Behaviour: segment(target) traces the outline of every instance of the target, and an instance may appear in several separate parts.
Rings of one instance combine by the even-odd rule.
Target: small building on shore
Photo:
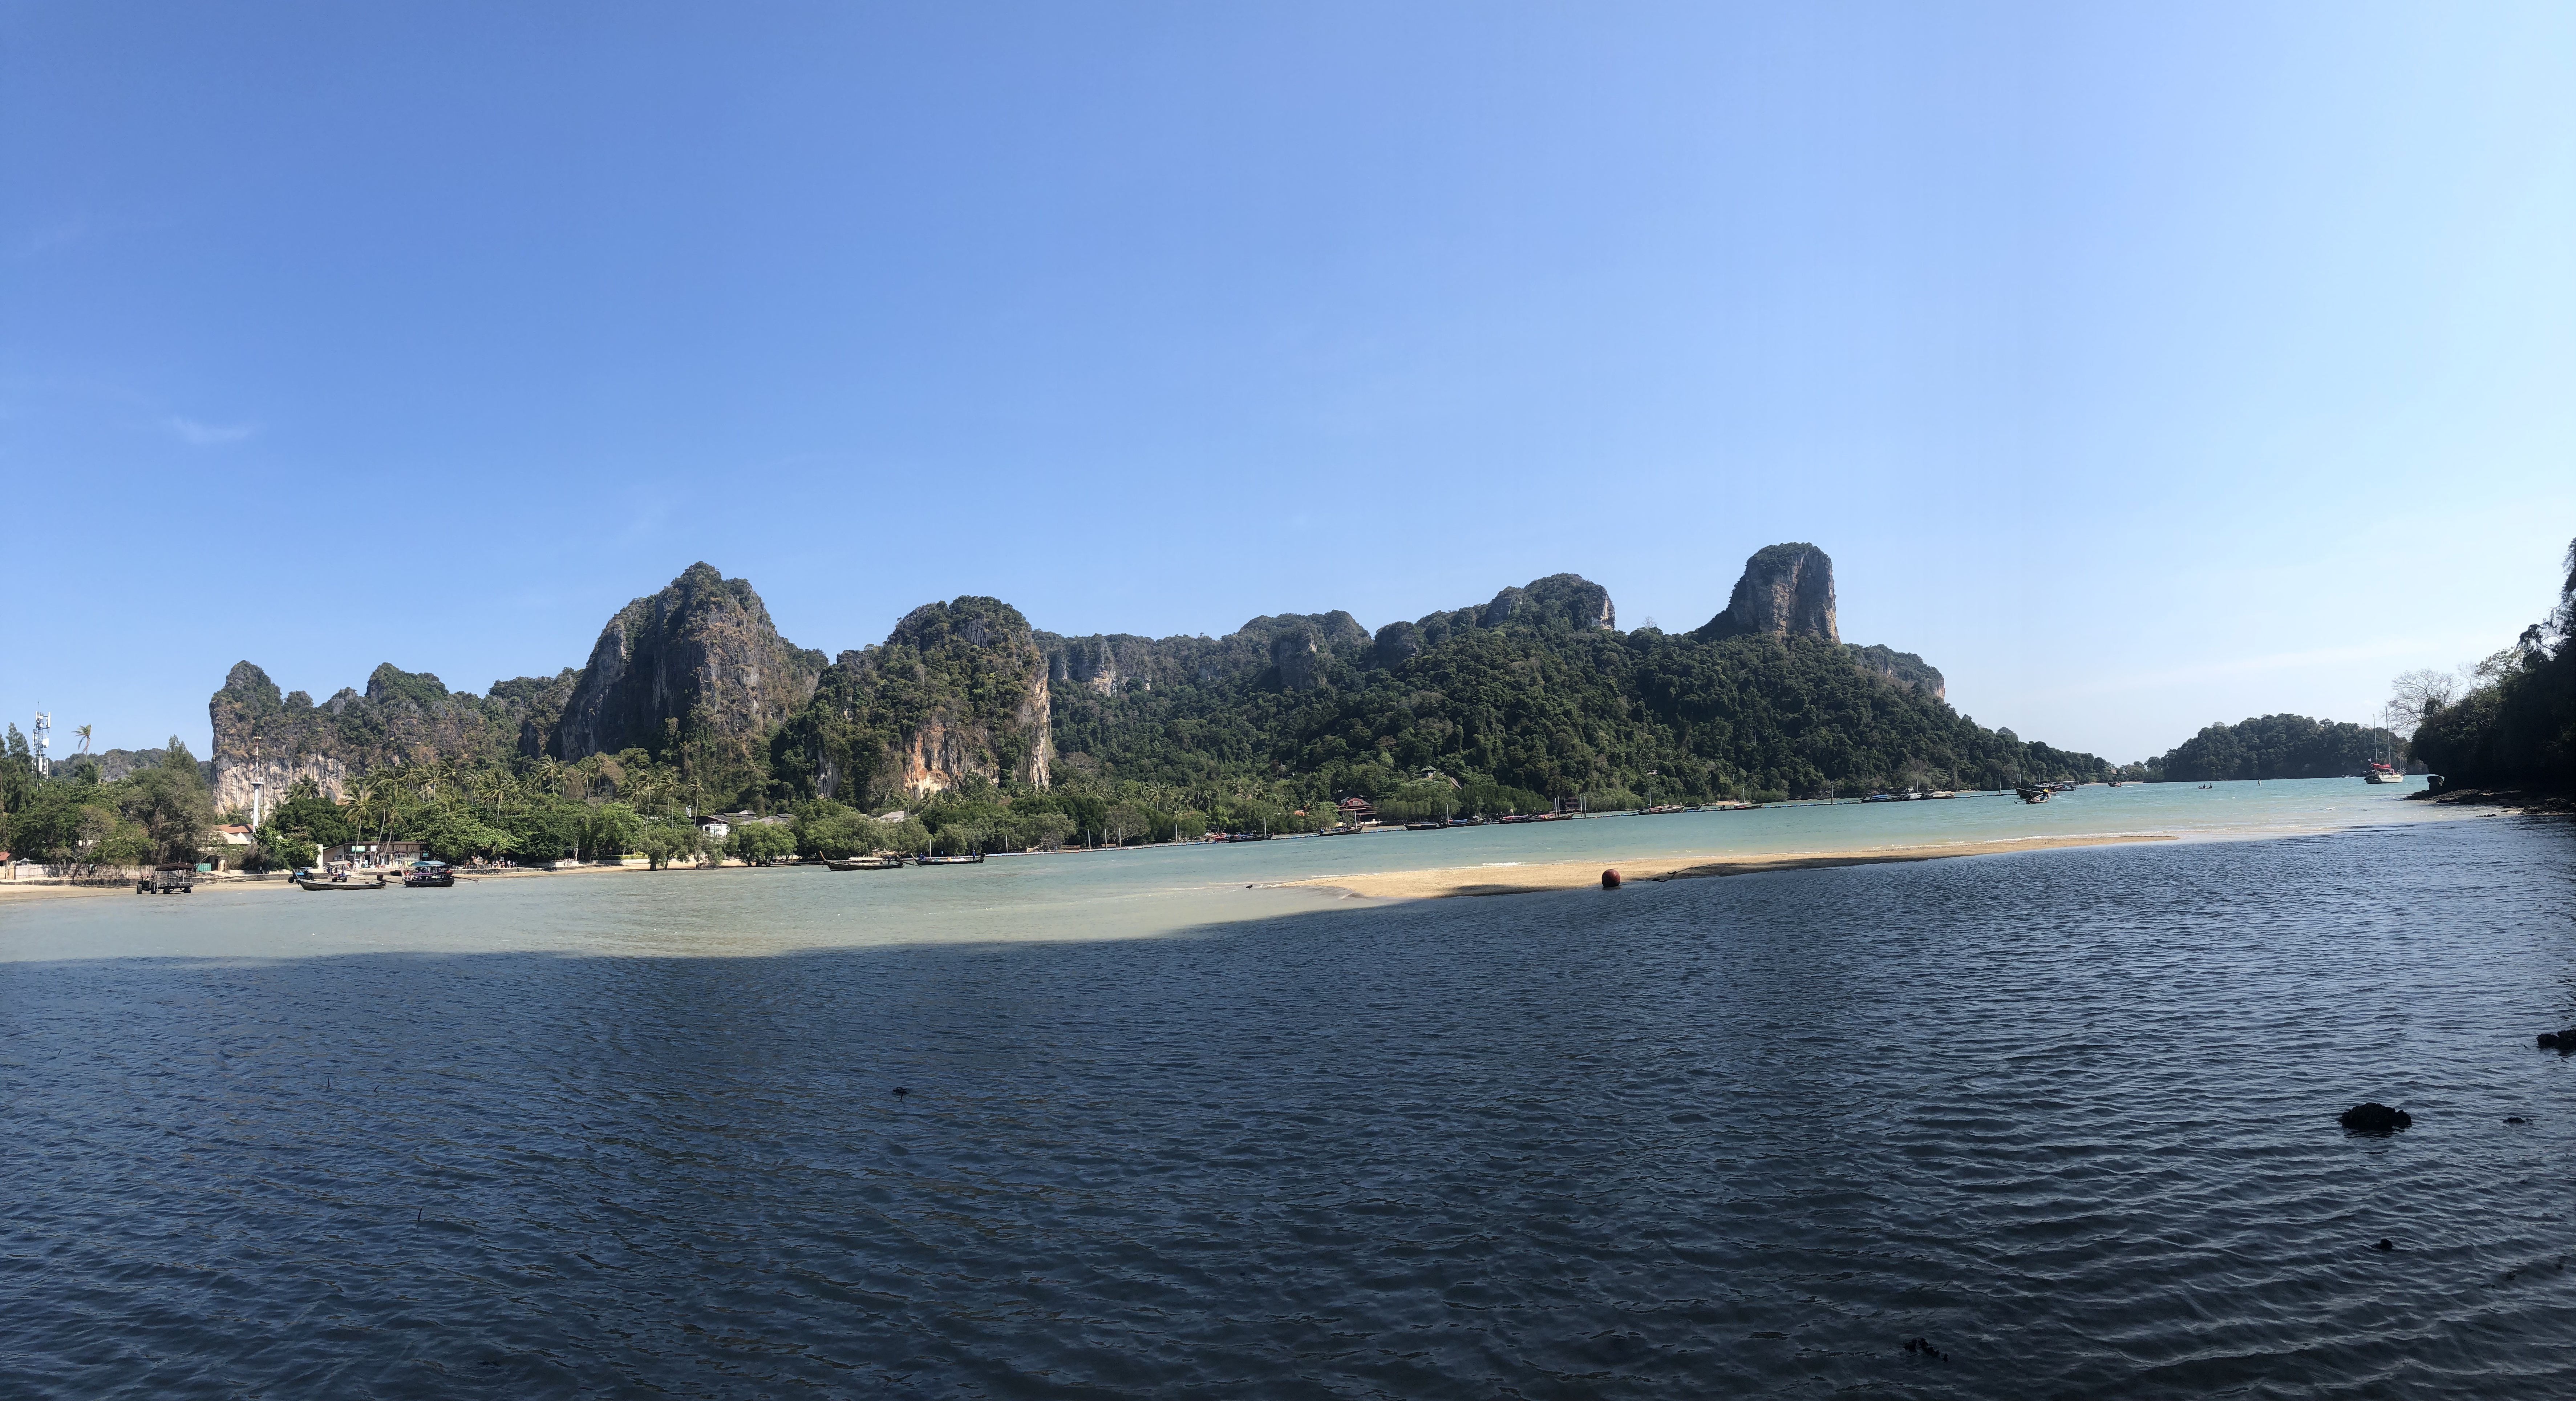
[[[1337,808],[1340,820],[1346,824],[1357,825],[1375,822],[1378,815],[1372,803],[1364,798],[1353,796],[1341,800]]]

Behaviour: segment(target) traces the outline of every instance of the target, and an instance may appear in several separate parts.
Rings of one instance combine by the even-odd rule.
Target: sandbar
[[[2171,841],[2178,838],[2166,832],[2035,837],[1974,842],[1822,852],[1640,858],[1591,859],[1507,866],[1483,865],[1319,877],[1277,884],[1328,888],[1371,898],[1414,899],[1520,894],[1598,886],[1604,869],[1618,869],[1624,881],[1657,881],[1940,859],[2061,848]]]

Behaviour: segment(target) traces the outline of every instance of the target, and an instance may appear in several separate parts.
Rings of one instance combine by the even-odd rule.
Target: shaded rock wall
[[[1845,644],[1857,667],[1890,682],[1935,698],[1946,699],[1945,681],[1941,672],[1915,654],[1897,652],[1883,645]]]
[[[1726,609],[1697,631],[1699,636],[1713,638],[1753,634],[1812,637],[1839,642],[1831,559],[1813,544],[1791,543],[1768,546],[1749,557]]]
[[[552,723],[548,708],[568,690],[573,673],[495,683],[490,696],[450,691],[434,674],[405,672],[387,662],[374,670],[363,693],[346,687],[318,705],[303,690],[284,694],[259,666],[238,662],[208,706],[214,735],[211,788],[218,812],[251,806],[253,780],[263,783],[272,802],[298,779],[309,779],[327,796],[338,798],[351,775],[384,764],[453,762],[471,765],[501,762],[513,754],[535,752],[522,747],[530,733]]]
[[[684,735],[747,742],[763,736],[811,696],[825,660],[821,653],[797,649],[779,636],[762,601],[745,579],[728,580],[704,562],[694,564],[660,592],[634,600],[608,621],[566,702],[552,739],[552,751],[569,760],[638,746],[659,753]]]

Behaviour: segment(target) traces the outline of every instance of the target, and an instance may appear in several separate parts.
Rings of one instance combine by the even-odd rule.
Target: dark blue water
[[[2576,1070],[2531,1037],[2576,1019],[2576,846],[2566,826],[2496,819],[2226,845],[2108,848],[1328,913],[1150,941],[860,950],[762,959],[393,955],[236,964],[119,960],[0,965],[0,1392],[12,1396],[1713,1396],[2506,1396],[2576,1381]],[[2389,1139],[2345,1136],[2334,1115],[2363,1098],[2408,1107],[2416,1127]]]

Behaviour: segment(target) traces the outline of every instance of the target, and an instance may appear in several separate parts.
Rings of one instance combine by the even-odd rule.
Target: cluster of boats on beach
[[[292,874],[293,883],[304,890],[318,892],[340,892],[384,889],[398,881],[388,880],[389,868],[375,868],[369,876],[345,867],[334,867],[321,872],[301,868]],[[411,889],[453,887],[457,878],[455,869],[443,861],[425,859],[410,863],[399,872],[398,885]]]

